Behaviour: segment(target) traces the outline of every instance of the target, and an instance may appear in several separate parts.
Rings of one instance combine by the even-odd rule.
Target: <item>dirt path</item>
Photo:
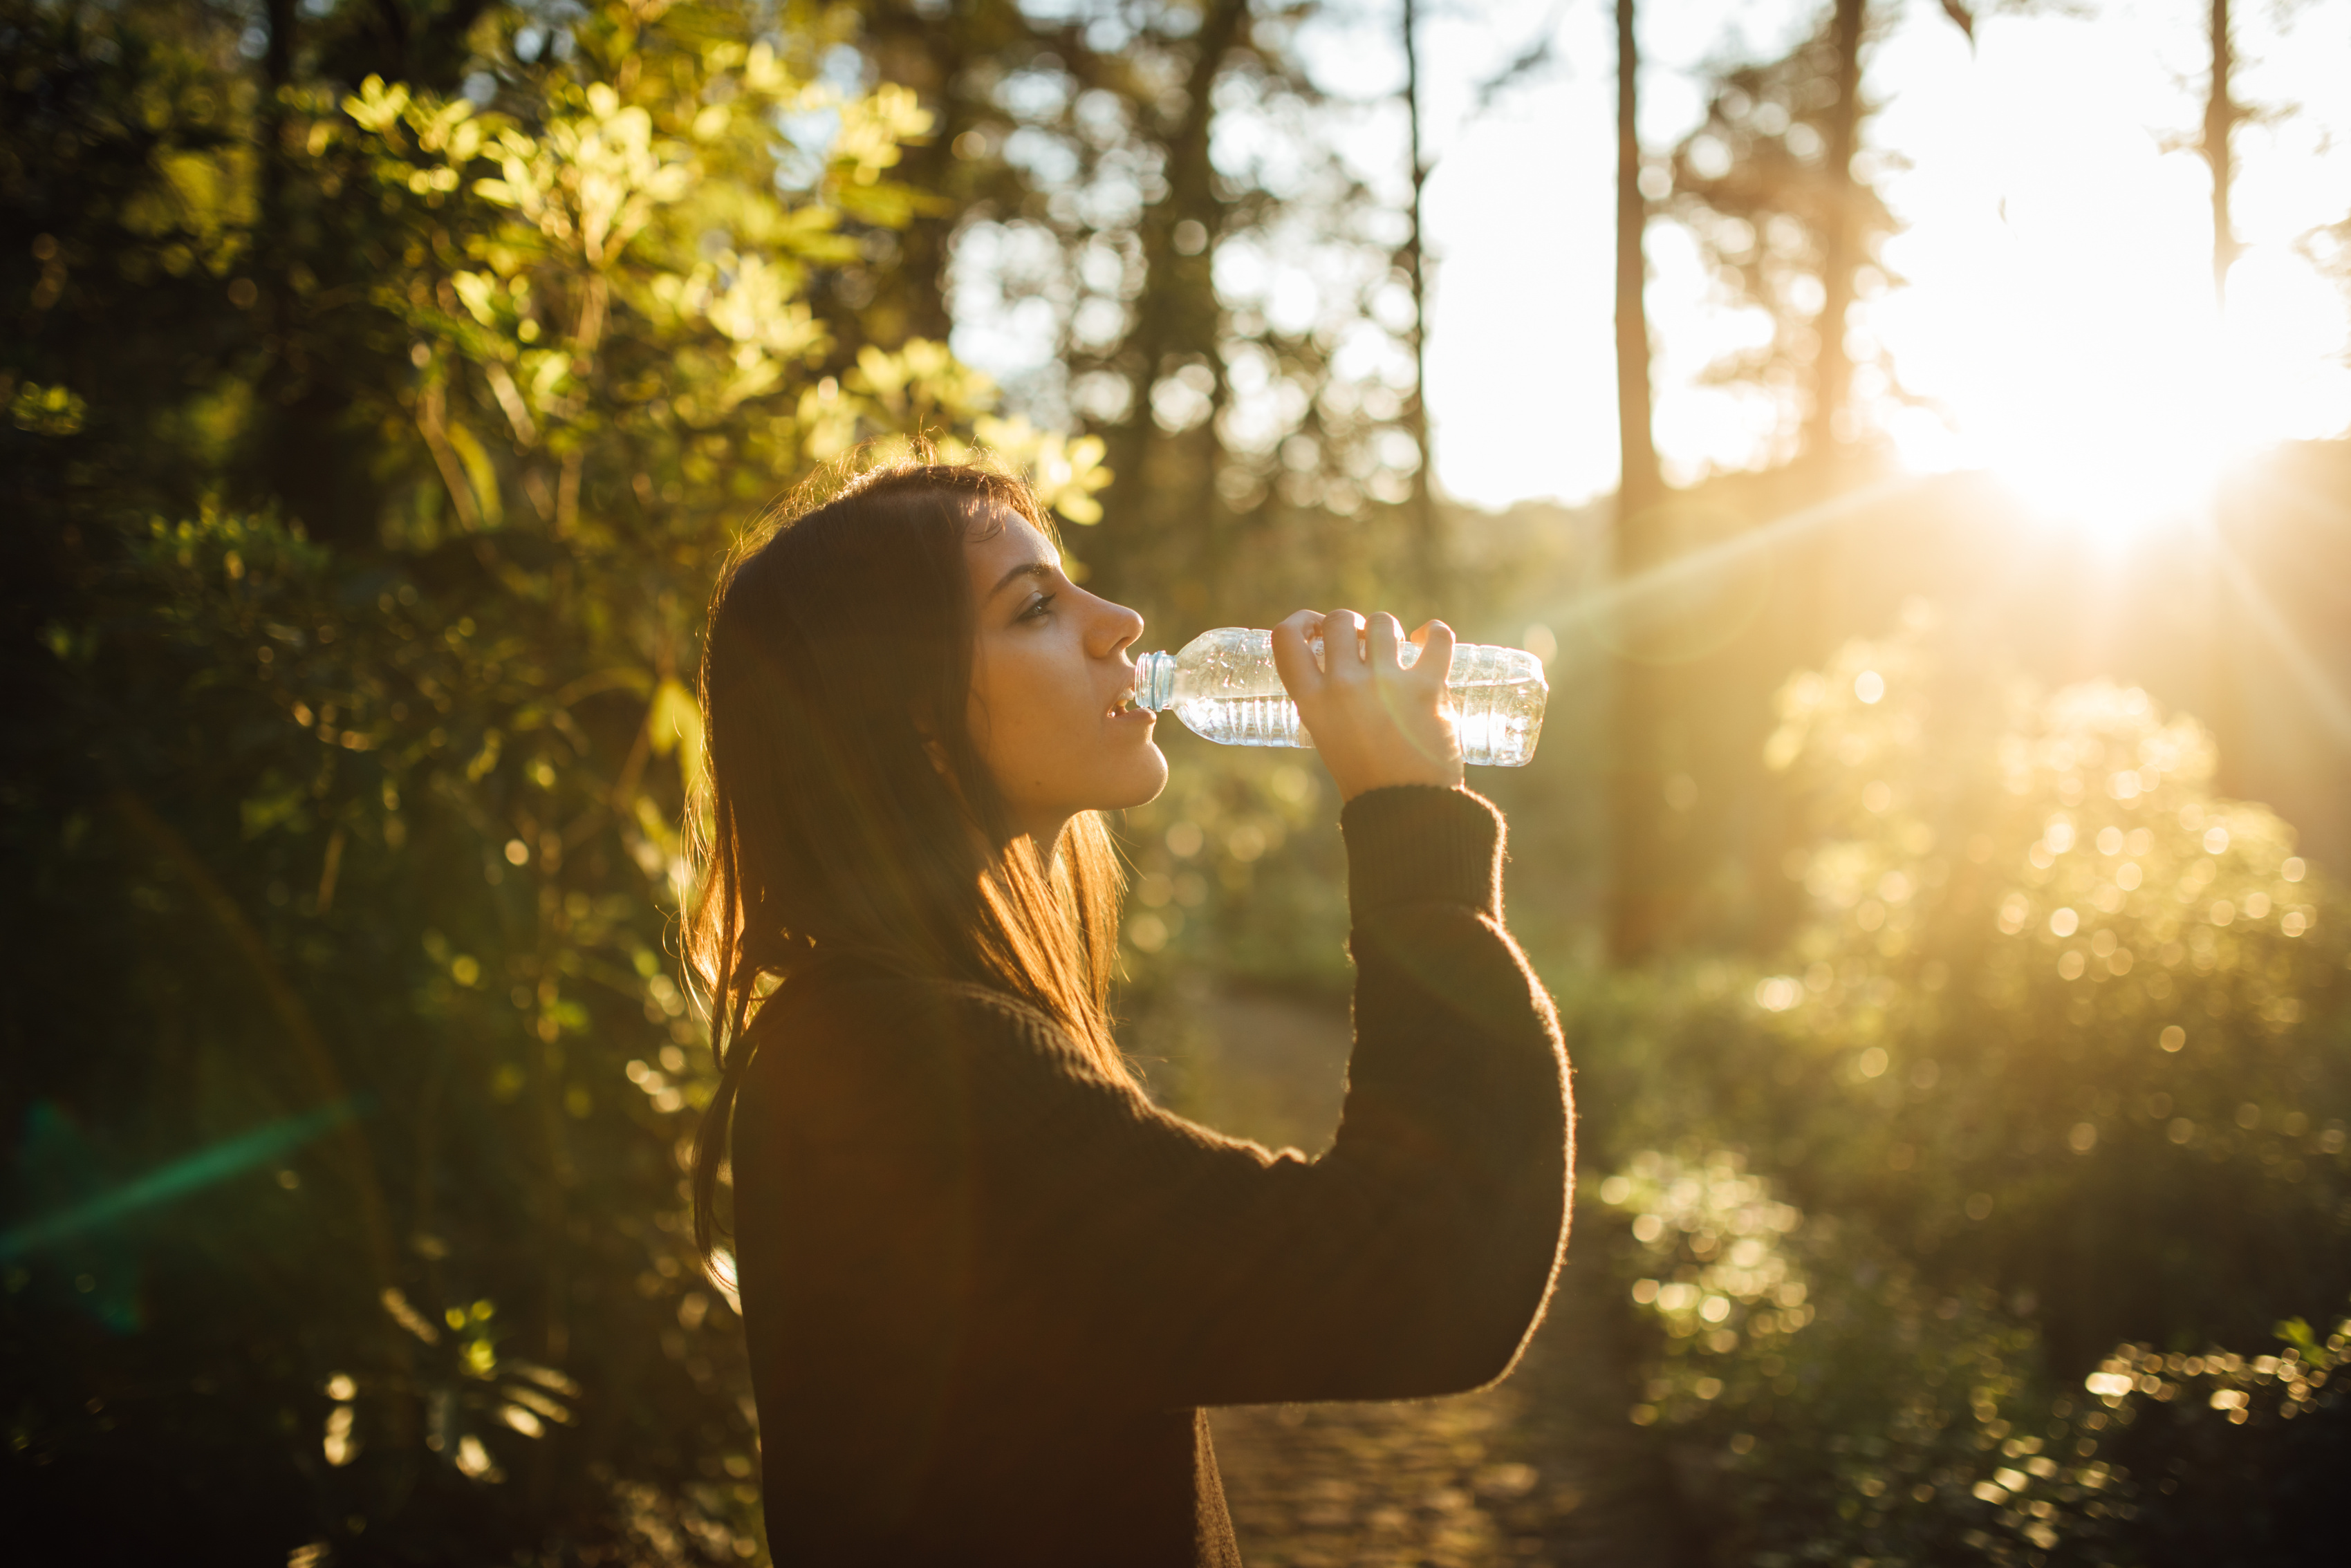
[[[1692,1560],[1688,1542],[1677,1538],[1674,1509],[1656,1452],[1623,1416],[1628,1400],[1595,1329],[1601,1314],[1582,1281],[1569,1278],[1519,1367],[1501,1385],[1469,1396],[1407,1404],[1308,1406],[1220,1410],[1212,1416],[1227,1492],[1245,1559],[1251,1568],[1405,1564],[1443,1568],[1536,1563],[1614,1568],[1669,1568]]]

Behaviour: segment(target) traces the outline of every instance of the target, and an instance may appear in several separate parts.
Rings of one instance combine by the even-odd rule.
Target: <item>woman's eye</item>
[[[1018,619],[1021,621],[1042,619],[1048,608],[1058,595],[1049,593],[1040,596],[1025,609]]]

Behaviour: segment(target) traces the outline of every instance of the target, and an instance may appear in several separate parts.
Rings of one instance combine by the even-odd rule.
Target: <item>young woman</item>
[[[1500,819],[1467,789],[1442,693],[1452,633],[1432,622],[1416,666],[1400,669],[1395,620],[1301,612],[1275,632],[1278,664],[1343,797],[1358,981],[1350,1087],[1336,1144],[1317,1160],[1225,1137],[1156,1108],[1124,1069],[1104,1010],[1116,942],[1118,875],[1100,811],[1147,802],[1166,779],[1150,714],[1129,707],[1140,617],[1080,589],[1063,573],[1049,521],[1021,486],[972,467],[910,465],[876,472],[769,531],[730,567],[715,598],[702,675],[712,814],[692,952],[715,999],[723,1080],[704,1121],[695,1169],[697,1240],[713,1247],[712,1207],[731,1148],[732,1233],[761,1428],[767,1530],[778,1564],[1238,1564],[1202,1406],[1432,1396],[1500,1377],[1541,1314],[1563,1244],[1572,1166],[1565,1067],[1551,1005],[1499,922]]]

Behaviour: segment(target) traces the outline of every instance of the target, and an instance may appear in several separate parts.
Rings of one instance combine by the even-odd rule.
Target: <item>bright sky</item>
[[[1917,467],[1995,465],[2060,497],[2068,487],[2136,483],[2154,494],[2216,455],[2204,433],[2219,427],[2238,445],[2341,434],[2351,426],[2351,320],[2344,291],[2294,250],[2297,237],[2351,211],[2351,0],[2239,6],[2237,98],[2294,112],[2239,131],[2235,226],[2247,249],[2233,276],[2227,332],[2212,321],[2208,175],[2197,156],[2160,146],[2198,128],[2209,61],[2204,0],[2085,0],[2092,17],[1980,16],[1974,53],[1933,0],[1876,0],[1896,21],[1871,59],[1865,87],[1879,104],[1869,143],[1910,160],[1884,187],[1907,231],[1886,255],[1910,284],[1869,306],[1865,326],[1887,345],[1905,384],[1945,413],[1908,412],[1894,426],[1903,454]],[[1606,0],[1434,0],[1422,38],[1435,158],[1426,211],[1437,269],[1428,375],[1441,488],[1481,507],[1541,497],[1579,501],[1613,489],[1616,476],[1613,346],[1614,34]],[[1721,306],[1688,237],[1662,222],[1651,228],[1648,305],[1658,351],[1656,434],[1672,478],[1751,463],[1770,414],[1736,392],[1697,385],[1705,365],[1754,329]],[[1702,117],[1696,68],[1729,48],[1776,54],[1819,14],[1815,0],[1653,0],[1644,14],[1644,141],[1666,152]],[[1401,81],[1388,0],[1342,0],[1309,38],[1310,59],[1330,90],[1371,99]],[[1481,118],[1469,116],[1476,88],[1549,26],[1564,68],[1510,93]],[[1402,162],[1397,118],[1367,120],[1348,149],[1367,172]]]

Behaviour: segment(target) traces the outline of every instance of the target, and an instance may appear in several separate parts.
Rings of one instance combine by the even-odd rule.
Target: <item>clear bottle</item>
[[[1170,709],[1196,734],[1220,744],[1312,748],[1312,742],[1276,670],[1270,631],[1225,627],[1203,633],[1176,653],[1152,653],[1137,658],[1136,705],[1158,712]],[[1460,644],[1455,649],[1446,686],[1465,763],[1476,765],[1521,767],[1532,759],[1549,693],[1541,660],[1526,651],[1488,645]],[[1399,663],[1408,669],[1417,659],[1421,649],[1408,642],[1399,644]]]

